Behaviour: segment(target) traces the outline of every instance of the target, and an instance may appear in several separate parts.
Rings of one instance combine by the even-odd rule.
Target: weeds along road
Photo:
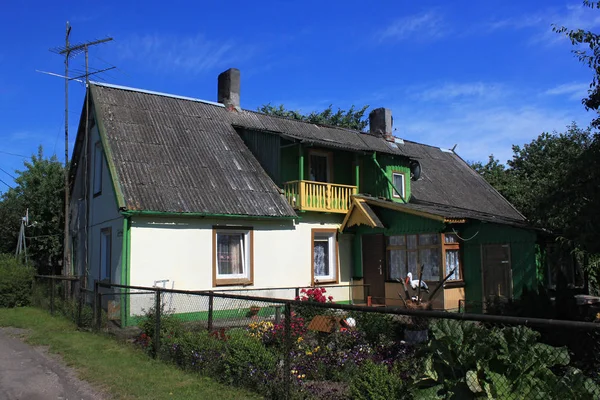
[[[104,397],[92,389],[88,383],[77,379],[74,372],[63,364],[58,357],[50,355],[42,348],[33,347],[20,340],[17,336],[27,334],[25,330],[13,328],[0,328],[0,400],[40,400],[44,399],[87,400],[94,400],[103,399]]]

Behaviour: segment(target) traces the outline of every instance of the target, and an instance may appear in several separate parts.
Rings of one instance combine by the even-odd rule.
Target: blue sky
[[[573,57],[569,41],[551,31],[551,24],[598,30],[600,26],[600,12],[583,8],[581,1],[510,2],[442,1],[409,2],[383,1],[377,5],[356,1],[203,2],[145,1],[142,6],[116,1],[43,2],[25,1],[5,3],[0,17],[0,35],[5,39],[0,49],[0,179],[12,186],[13,171],[22,167],[23,157],[35,153],[41,144],[45,155],[64,157],[64,80],[35,71],[64,72],[63,58],[47,50],[64,44],[65,22],[71,21],[73,43],[113,36],[114,42],[90,49],[90,66],[99,69],[114,65],[119,69],[100,75],[105,82],[216,101],[216,76],[228,67],[240,68],[242,76],[241,106],[250,110],[269,102],[308,112],[332,105],[343,108],[355,106],[387,107],[393,110],[396,136],[447,148],[457,145],[456,151],[466,160],[485,160],[492,153],[503,161],[512,156],[511,145],[527,143],[544,131],[563,130],[572,120],[585,127],[592,117],[580,103],[591,80],[591,71]],[[74,135],[82,105],[85,88],[75,81],[70,86],[70,130]],[[85,61],[82,55],[71,60],[72,68],[81,70]],[[0,181],[0,192],[7,189]]]

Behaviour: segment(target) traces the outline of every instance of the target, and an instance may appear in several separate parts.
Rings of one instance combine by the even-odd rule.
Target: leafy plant
[[[566,348],[558,348],[537,342],[540,334],[526,327],[487,328],[475,323],[468,323],[449,320],[438,320],[430,326],[433,338],[422,353],[423,364],[413,392],[417,398],[436,398],[455,399],[478,398],[510,399],[526,397],[531,394],[545,399],[560,398],[591,399],[600,389],[591,379],[584,377],[579,370],[569,367],[570,358]],[[568,382],[580,384],[577,388],[568,388]],[[571,393],[575,390],[577,394],[573,397],[566,392]]]
[[[33,278],[34,274],[33,268],[27,267],[15,258],[9,255],[0,254],[0,307],[16,307],[29,305],[31,300]]]
[[[392,315],[369,312],[352,312],[348,315],[355,319],[357,329],[364,333],[367,342],[373,345],[377,345],[384,341],[392,341],[397,338],[399,325],[393,318]]]
[[[389,370],[385,365],[377,364],[371,361],[367,361],[359,370],[358,374],[355,376],[350,385],[350,398],[358,400],[378,400],[399,399],[406,398],[408,395],[404,388],[404,383],[395,369]]]
[[[184,326],[183,322],[172,314],[165,310],[165,305],[161,303],[160,316],[160,339],[161,343],[165,343],[170,339],[180,336],[184,330]],[[156,310],[153,305],[145,314],[139,324],[142,332],[148,340],[148,344],[153,344],[155,339],[156,319]],[[154,346],[148,346],[147,349],[153,356],[155,353]]]

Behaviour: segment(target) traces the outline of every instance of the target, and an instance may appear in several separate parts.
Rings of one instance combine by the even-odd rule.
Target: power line
[[[1,171],[10,176],[11,178],[16,179],[16,177],[8,172],[2,168],[0,166],[0,171]]]
[[[9,188],[14,189],[13,187],[1,179],[0,178],[0,182],[4,184],[9,187]]]
[[[24,158],[28,158],[29,157],[24,155],[8,152],[0,150],[0,153],[10,155]]]

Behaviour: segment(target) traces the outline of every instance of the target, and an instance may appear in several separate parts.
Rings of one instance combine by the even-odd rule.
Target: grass
[[[43,310],[27,307],[23,308],[0,309],[0,326],[8,326],[27,329],[31,332],[26,339],[29,344],[48,346],[50,352],[60,354],[67,365],[75,369],[78,373],[79,378],[89,382],[101,391],[120,399],[179,399],[202,398],[236,399],[259,399],[257,395],[244,390],[223,385],[211,379],[182,371],[173,366],[151,359],[144,353],[129,344],[121,343],[107,335],[78,331],[75,325],[61,317],[53,317]]]

